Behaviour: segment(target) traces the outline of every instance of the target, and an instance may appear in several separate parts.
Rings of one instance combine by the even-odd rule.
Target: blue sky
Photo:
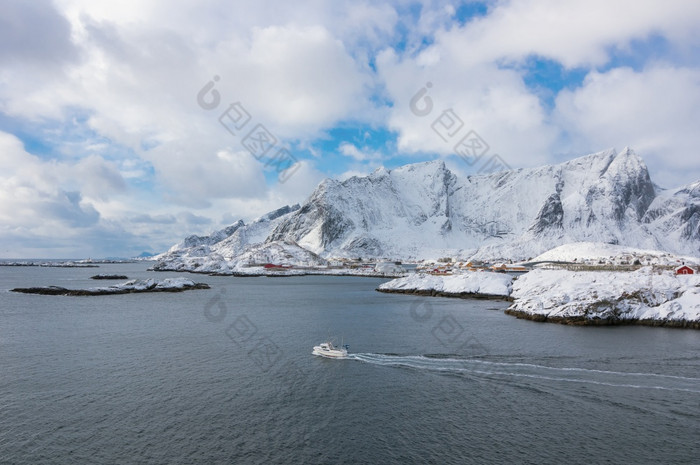
[[[337,1],[263,2],[130,0],[117,3],[82,0],[4,1],[0,30],[0,253],[7,258],[132,256],[144,251],[161,252],[187,234],[202,234],[241,219],[247,221],[285,204],[302,202],[323,178],[365,175],[376,169],[441,158],[460,176],[479,172],[479,163],[469,165],[454,154],[455,140],[444,141],[432,128],[447,110],[461,121],[457,139],[472,130],[513,169],[552,163],[610,148],[632,147],[648,164],[654,182],[669,188],[700,180],[700,62],[700,6],[684,1],[659,2],[578,0],[464,1]],[[266,155],[257,154],[244,140],[255,126],[276,140]],[[247,115],[232,133],[219,120],[236,101]],[[426,115],[416,114],[410,103],[423,88],[433,107]]]

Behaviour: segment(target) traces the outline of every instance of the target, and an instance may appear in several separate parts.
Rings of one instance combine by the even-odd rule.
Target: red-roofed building
[[[688,275],[693,274],[696,272],[692,268],[686,265],[679,266],[681,267],[676,268],[675,273],[677,275]]]

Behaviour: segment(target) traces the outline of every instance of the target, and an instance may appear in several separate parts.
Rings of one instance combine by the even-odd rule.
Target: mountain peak
[[[610,174],[619,175],[622,173],[634,174],[635,176],[639,176],[649,179],[648,171],[645,163],[642,158],[635,153],[631,148],[625,147],[620,153],[616,155],[609,165],[605,174]]]
[[[376,178],[386,176],[391,172],[388,169],[383,166],[381,166],[368,176]]]
[[[625,146],[619,155],[622,156],[636,156],[636,154],[632,148],[628,146]]]
[[[405,172],[422,172],[431,173],[443,171],[447,170],[444,160],[441,159],[431,160],[432,161],[419,162],[406,165],[391,170],[392,173]]]

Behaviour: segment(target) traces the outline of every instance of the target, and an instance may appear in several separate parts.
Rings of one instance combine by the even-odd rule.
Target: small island
[[[113,275],[105,274],[100,274],[92,276],[91,275],[91,279],[96,280],[111,280],[124,279],[128,279],[128,276],[124,275],[112,274]]]
[[[10,291],[14,292],[31,294],[50,295],[73,296],[93,296],[123,294],[135,293],[158,292],[180,292],[188,290],[201,289],[209,289],[210,285],[203,283],[196,283],[189,279],[185,278],[167,278],[162,280],[149,279],[141,280],[133,280],[112,286],[83,289],[69,289],[57,286],[51,286],[24,288],[15,288]]]

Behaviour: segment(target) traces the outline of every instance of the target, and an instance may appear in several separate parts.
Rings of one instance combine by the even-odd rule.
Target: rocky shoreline
[[[637,325],[657,327],[662,327],[692,329],[700,329],[700,321],[678,320],[638,319],[623,319],[610,317],[606,318],[588,317],[583,316],[569,317],[565,317],[549,316],[511,309],[506,309],[505,313],[520,319],[528,320],[536,322],[549,323],[553,323],[576,326],[616,326]]]
[[[443,297],[467,299],[493,300],[508,301],[513,301],[512,297],[503,295],[472,292],[450,292],[440,291],[433,289],[387,289],[377,288],[377,292],[414,295],[436,297]]]

